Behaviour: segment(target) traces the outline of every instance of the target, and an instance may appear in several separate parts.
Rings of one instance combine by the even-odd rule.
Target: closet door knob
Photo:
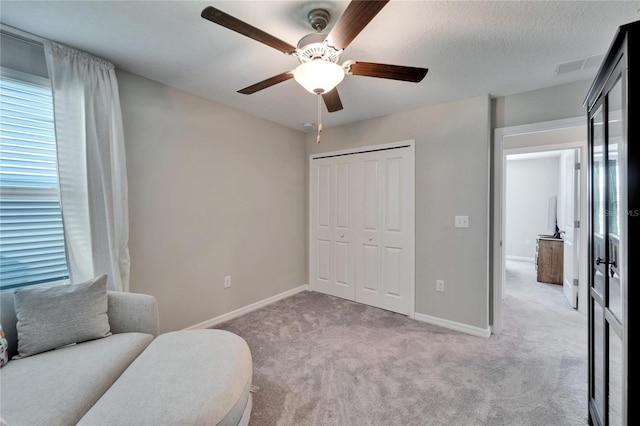
[[[372,237],[367,238],[370,240],[368,241],[372,241]]]
[[[344,234],[341,234],[341,238],[344,238]]]

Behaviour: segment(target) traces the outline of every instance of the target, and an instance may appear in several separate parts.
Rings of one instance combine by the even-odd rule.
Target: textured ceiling
[[[338,87],[345,109],[332,113],[323,112],[324,127],[349,123],[434,104],[486,94],[501,96],[594,77],[597,66],[556,76],[556,68],[559,64],[605,53],[619,25],[640,19],[637,1],[496,1],[407,1],[391,0],[344,51],[341,62],[348,59],[430,68],[420,84],[349,75]],[[111,61],[119,68],[302,131],[304,122],[316,122],[316,96],[308,93],[292,79],[251,95],[239,94],[235,91],[297,66],[295,58],[203,19],[199,15],[206,6],[212,5],[293,45],[304,35],[313,32],[306,21],[307,12],[318,5],[330,11],[333,24],[349,3],[341,1],[205,1],[12,1],[0,0],[0,19],[2,23],[94,54]]]

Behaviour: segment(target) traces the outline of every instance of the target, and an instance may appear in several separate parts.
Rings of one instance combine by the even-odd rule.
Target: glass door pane
[[[610,425],[622,425],[622,401],[623,397],[622,386],[622,342],[611,326],[609,329],[609,362],[608,366],[609,386],[608,413],[608,421]]]
[[[622,302],[621,280],[620,273],[621,259],[620,255],[624,248],[620,245],[626,242],[621,239],[621,229],[626,229],[626,199],[621,199],[621,183],[625,169],[621,168],[620,147],[623,143],[622,124],[622,79],[618,78],[607,95],[607,205],[606,226],[608,237],[608,268],[606,305],[611,315],[606,318],[611,324],[608,328],[608,344],[606,348],[608,359],[607,369],[608,387],[608,424],[613,425],[622,424],[622,397],[623,393],[622,374],[622,342],[621,338]]]
[[[604,406],[605,398],[605,351],[606,347],[605,343],[604,310],[600,304],[598,304],[596,300],[592,298],[593,308],[593,353],[592,378],[594,382],[593,395],[591,395],[601,419],[603,418],[605,410]]]
[[[622,135],[622,88],[621,79],[619,78],[608,94],[608,112],[607,169],[608,188],[607,219],[609,242],[609,277],[608,300],[607,307],[620,322],[622,316],[621,292],[619,271],[620,237],[620,224],[625,218],[620,208],[620,180],[619,151]]]
[[[593,279],[592,283],[593,289],[599,297],[604,298],[605,277],[607,269],[604,263],[606,258],[605,223],[606,210],[605,199],[605,189],[606,173],[604,145],[604,120],[602,108],[591,119],[593,145],[592,158],[592,189],[593,193],[592,218],[592,233]]]
[[[592,263],[592,276],[590,298],[591,325],[590,330],[591,334],[592,356],[590,365],[592,382],[590,398],[600,420],[605,416],[605,351],[606,345],[605,334],[604,301],[607,269],[606,260],[606,179],[606,161],[604,115],[603,110],[601,106],[593,116],[590,123],[592,139],[591,161],[592,183],[592,245],[591,249]]]

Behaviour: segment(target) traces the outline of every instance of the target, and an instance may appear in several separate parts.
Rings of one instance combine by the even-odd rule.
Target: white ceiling
[[[594,67],[557,76],[555,72],[558,64],[605,53],[619,26],[639,19],[638,1],[409,1],[391,0],[344,51],[341,61],[349,59],[430,68],[426,77],[420,84],[348,75],[338,88],[345,109],[332,113],[323,112],[322,124],[326,127],[350,123],[434,104],[486,94],[500,96],[592,78],[598,69]],[[313,32],[306,20],[307,11],[320,5],[331,12],[333,24],[349,3],[344,1],[16,1],[0,0],[0,19],[2,23],[94,54],[109,60],[119,68],[302,131],[304,122],[316,122],[316,96],[307,92],[292,79],[251,95],[237,94],[237,90],[294,68],[298,64],[295,58],[201,18],[201,10],[210,5],[294,45],[304,35]]]

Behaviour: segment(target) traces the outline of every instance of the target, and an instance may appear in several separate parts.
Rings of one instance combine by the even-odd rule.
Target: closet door
[[[399,147],[372,148],[353,153],[330,153],[310,159],[310,286],[312,290],[336,296],[407,315],[414,314],[414,164],[413,145],[407,144]]]
[[[353,158],[346,156],[311,160],[310,189],[310,286],[312,290],[351,300],[355,300],[355,261],[353,256],[352,229],[354,220],[353,195],[354,190],[353,173]]]
[[[358,212],[357,229],[355,240],[356,255],[356,301],[407,315],[412,311],[413,261],[413,164],[408,147],[393,150],[374,152],[359,155],[355,168],[357,179],[356,207]]]

